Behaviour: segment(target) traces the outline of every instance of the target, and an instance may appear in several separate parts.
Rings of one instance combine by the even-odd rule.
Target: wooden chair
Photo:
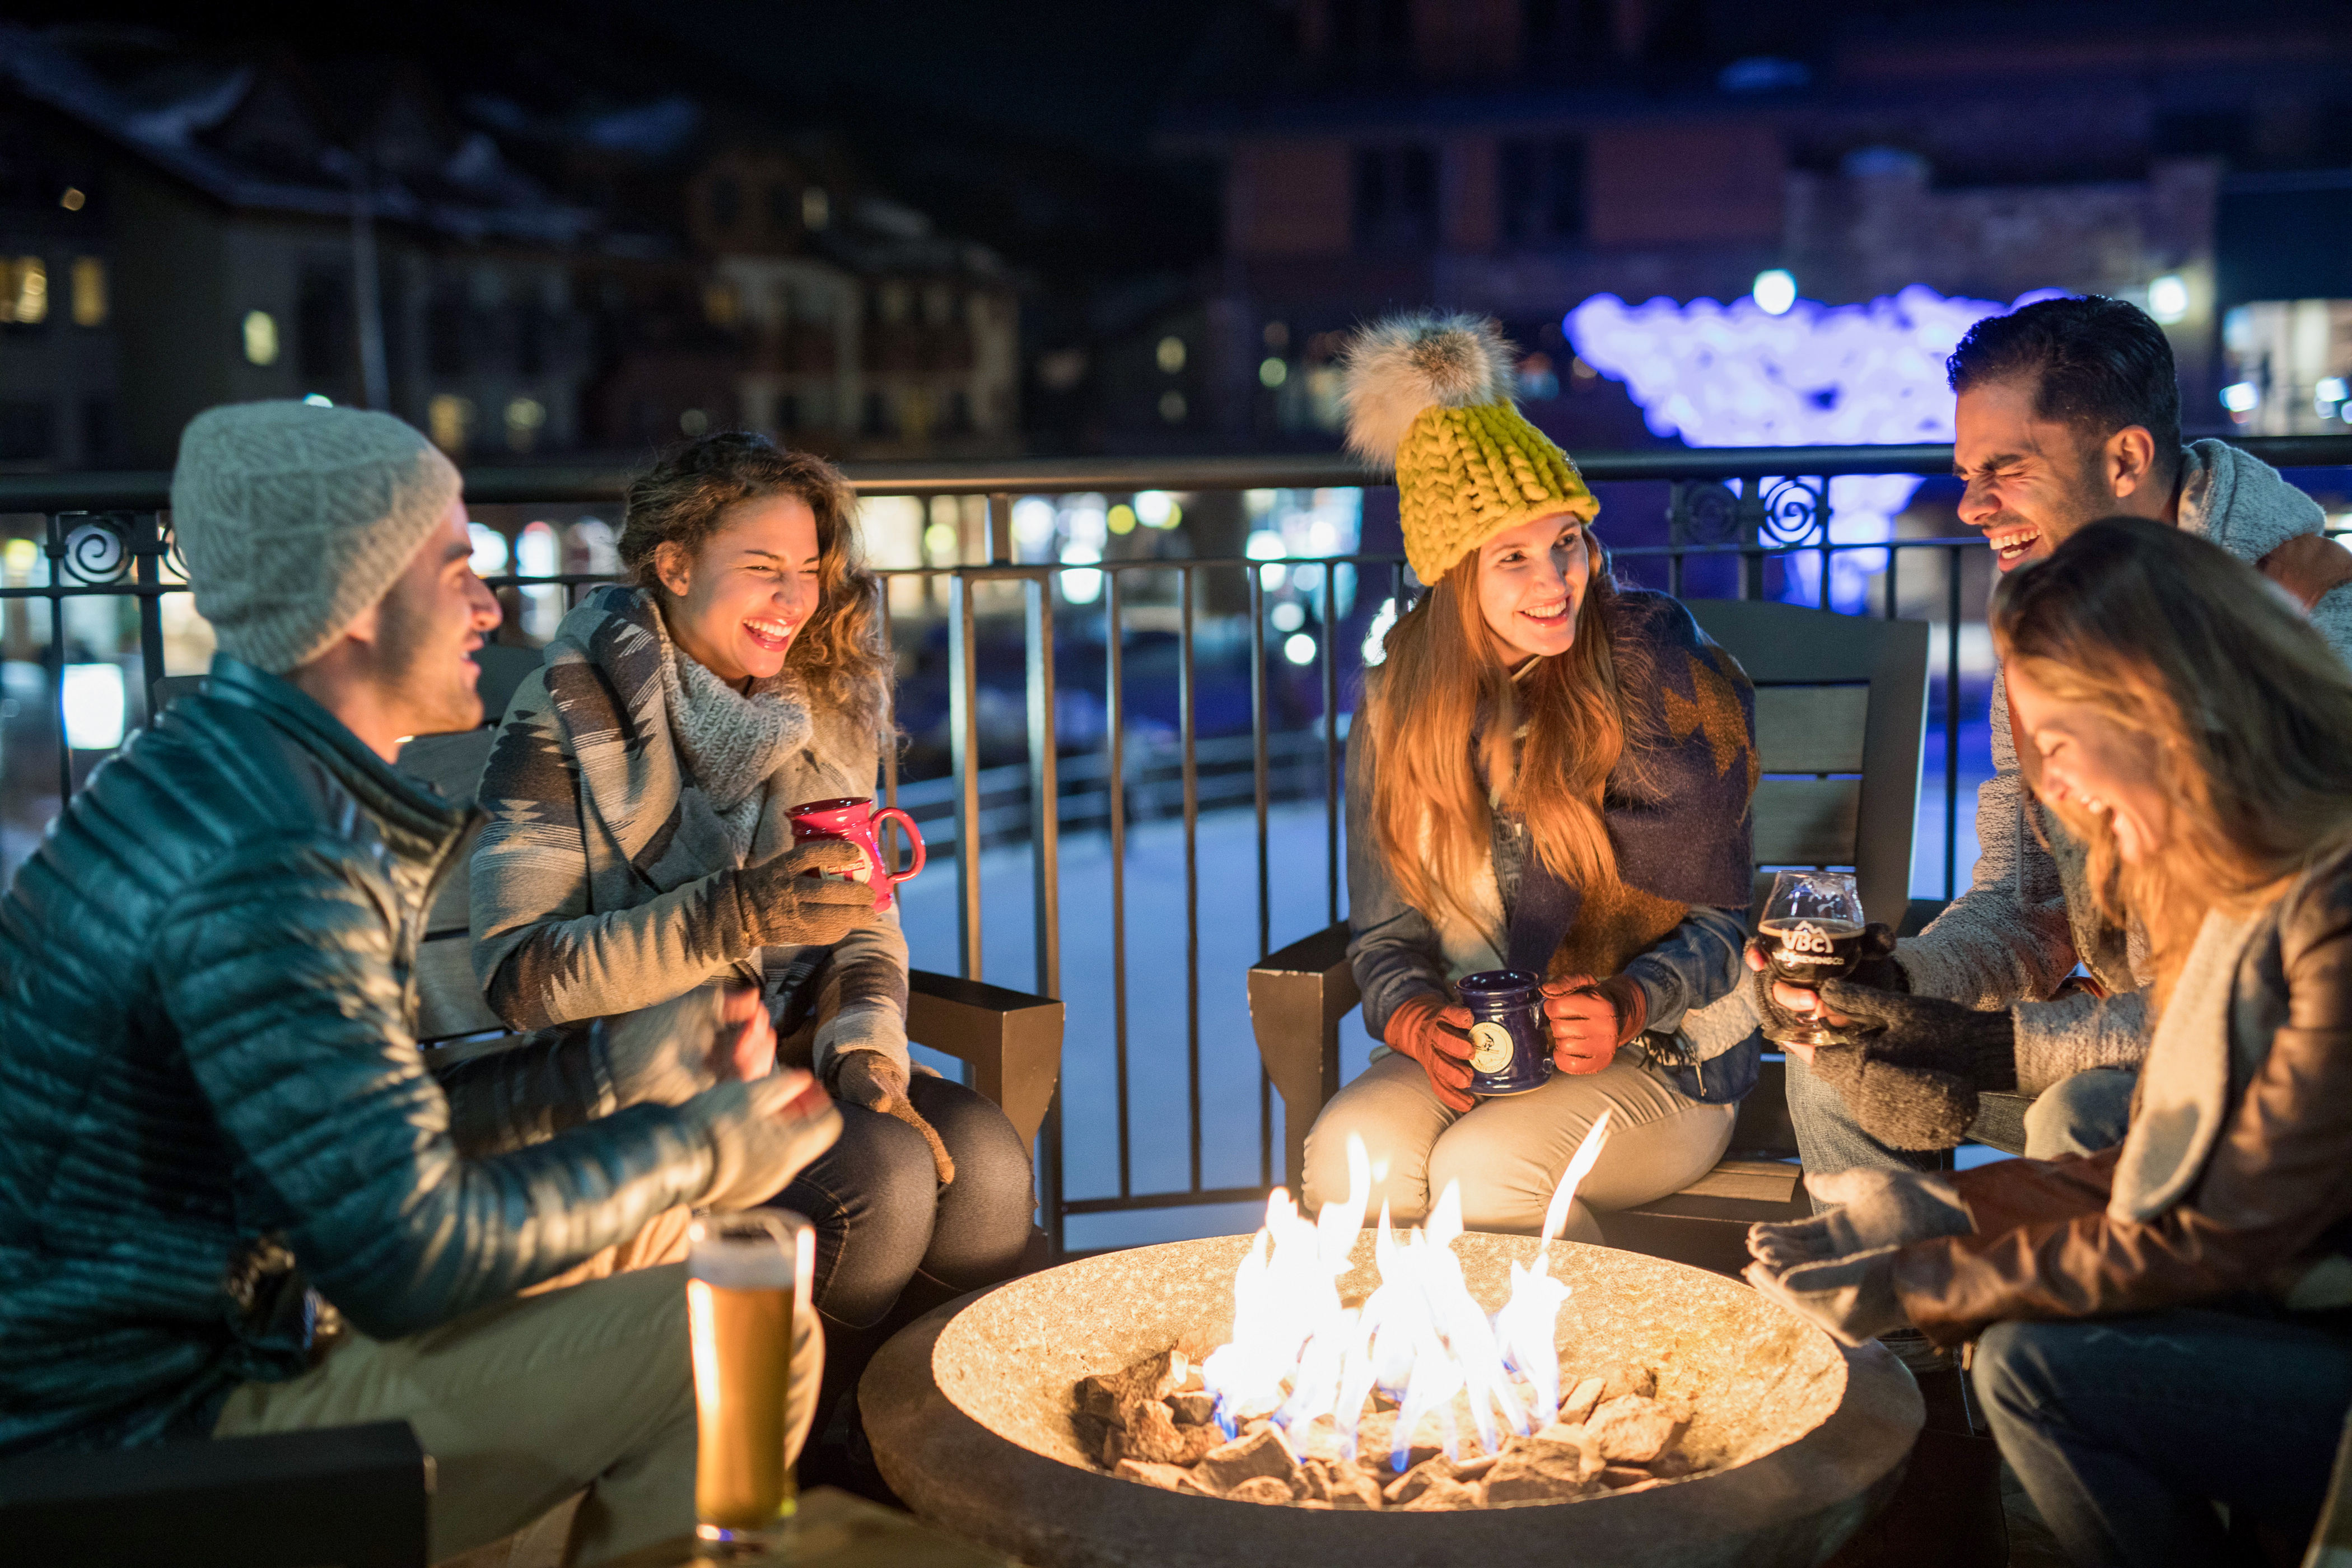
[[[1853,868],[1867,914],[1898,927],[1916,925],[1907,897],[1926,705],[1927,626],[1850,616],[1773,603],[1696,600],[1688,605],[1702,626],[1738,658],[1757,686],[1758,745],[1764,773],[1754,802],[1757,865]],[[1744,1233],[1750,1223],[1797,1218],[1809,1212],[1785,1091],[1785,1063],[1769,1056],[1757,1087],[1741,1104],[1726,1159],[1692,1186],[1650,1204],[1598,1216],[1611,1244],[1734,1273],[1746,1263]],[[1361,999],[1345,949],[1350,933],[1343,922],[1282,948],[1249,971],[1251,1019],[1265,1068],[1284,1101],[1286,1171],[1295,1191],[1302,1181],[1306,1130],[1339,1088],[1338,1024]],[[1759,870],[1752,916],[1769,889],[1770,873]]]
[[[1026,1146],[1033,1146],[1057,1083],[1065,1016],[1064,1003],[985,984],[918,970],[911,972],[908,1029],[911,1040],[971,1065],[972,1088],[1003,1110]],[[505,1048],[516,1038],[487,1006],[472,969],[468,880],[464,871],[480,828],[477,826],[457,850],[456,863],[438,888],[417,955],[418,1038],[444,1062]],[[496,731],[486,729],[415,738],[402,752],[398,765],[454,800],[472,801]]]

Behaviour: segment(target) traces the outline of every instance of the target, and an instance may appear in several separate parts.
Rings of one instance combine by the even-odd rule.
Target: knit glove
[[[1761,1261],[1749,1264],[1743,1275],[1759,1293],[1822,1327],[1843,1344],[1857,1348],[1904,1326],[1906,1321],[1894,1288],[1893,1263],[1898,1247],[1888,1246],[1855,1254],[1776,1269]]]
[[[1543,985],[1544,1010],[1553,1040],[1555,1066],[1563,1073],[1591,1074],[1609,1067],[1618,1047],[1639,1034],[1646,1022],[1647,998],[1638,982],[1620,973],[1599,981],[1588,976],[1571,976]]]
[[[1806,1186],[1816,1198],[1832,1205],[1804,1220],[1784,1224],[1758,1224],[1750,1226],[1747,1242],[1753,1258],[1769,1268],[1782,1270],[1803,1264],[1825,1261],[1882,1247],[1972,1232],[1973,1222],[1953,1185],[1940,1177],[1909,1171],[1859,1167],[1834,1173],[1806,1176]]]
[[[782,1071],[751,1081],[723,1081],[684,1102],[678,1109],[699,1126],[714,1152],[712,1177],[696,1205],[721,1212],[750,1207],[770,1199],[837,1140],[841,1128],[841,1115],[811,1077],[797,1071]]]
[[[1438,994],[1425,993],[1407,998],[1391,1012],[1384,1034],[1385,1044],[1422,1065],[1439,1100],[1454,1111],[1467,1113],[1476,1103],[1468,1092],[1471,1072],[1467,1061],[1474,1048],[1466,1032],[1475,1020],[1465,1007],[1446,1005]]]
[[[1839,1091],[1864,1131],[1894,1147],[1913,1150],[1943,1149],[1961,1142],[1977,1114],[1979,1091],[2013,1089],[2016,1084],[2014,1019],[2009,1010],[1979,1011],[1937,998],[1898,995],[1832,981],[1822,992],[1829,1009],[1852,1022],[1829,1027],[1839,1038],[1839,1047],[1816,1048],[1812,1070]]]
[[[1869,922],[1862,933],[1863,956],[1847,981],[1885,992],[1908,994],[1908,975],[1894,956],[1897,941],[1893,928],[1883,922]],[[1752,987],[1766,1039],[1780,1039],[1814,1026],[1821,1021],[1811,1015],[1795,1013],[1780,1005],[1772,997],[1773,975],[1760,945],[1752,939],[1748,945],[1750,966],[1757,972]]]
[[[950,1184],[955,1179],[955,1165],[940,1134],[913,1107],[908,1096],[909,1077],[907,1066],[880,1051],[859,1049],[842,1052],[834,1058],[830,1075],[835,1097],[904,1122],[922,1137],[929,1149],[941,1186]]]
[[[858,847],[841,840],[813,840],[782,856],[724,875],[729,878],[747,949],[772,946],[831,946],[844,940],[852,931],[877,922],[882,913],[875,909],[873,887],[846,879],[870,870],[869,859]]]
[[[748,987],[706,984],[666,1003],[614,1018],[599,1019],[590,1033],[616,1107],[647,1103],[677,1105],[726,1079],[764,1077],[773,1063],[773,1034],[756,993]]]

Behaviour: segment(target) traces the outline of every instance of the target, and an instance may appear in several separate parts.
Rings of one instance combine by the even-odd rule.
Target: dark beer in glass
[[[1780,871],[1757,931],[1758,944],[1766,960],[1770,979],[1816,992],[1824,982],[1851,976],[1863,957],[1864,920],[1854,878],[1846,872]],[[1819,1046],[1838,1042],[1817,1023],[1809,1021],[1791,1028],[1766,1031],[1778,1043]]]

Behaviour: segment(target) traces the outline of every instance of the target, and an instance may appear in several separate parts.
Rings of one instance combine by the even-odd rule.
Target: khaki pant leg
[[[686,1261],[692,1212],[683,1205],[658,1214],[630,1241],[604,1249],[566,1272],[520,1292],[525,1296],[538,1295],[638,1269]]]
[[[353,1335],[302,1376],[283,1383],[243,1384],[233,1393],[213,1432],[224,1437],[406,1418],[436,1462],[436,1488],[430,1507],[432,1555],[437,1561],[509,1534],[585,1487],[588,1490],[572,1530],[572,1561],[589,1564],[692,1531],[696,1436],[682,1266],[651,1268],[484,1309],[436,1330],[385,1342]]]
[[[1400,1053],[1374,1058],[1365,1072],[1339,1090],[1317,1117],[1306,1139],[1302,1206],[1309,1214],[1347,1198],[1349,1182],[1346,1146],[1350,1134],[1362,1138],[1372,1169],[1371,1194],[1365,1211],[1365,1224],[1375,1225],[1385,1201],[1395,1225],[1418,1224],[1424,1216],[1433,1195],[1429,1177],[1431,1152],[1457,1116],[1439,1100],[1420,1063]]]
[[[1609,1068],[1591,1075],[1555,1074],[1543,1087],[1521,1095],[1483,1100],[1445,1131],[1427,1159],[1432,1201],[1451,1180],[1460,1182],[1465,1227],[1510,1234],[1538,1235],[1559,1180],[1574,1152],[1605,1108],[1611,1114],[1610,1140],[1597,1164],[1582,1183],[1562,1234],[1569,1239],[1600,1244],[1603,1237],[1591,1210],[1610,1211],[1655,1200],[1691,1184],[1719,1161],[1731,1135],[1737,1106],[1706,1104],[1686,1098],[1645,1068],[1633,1053],[1622,1051]]]

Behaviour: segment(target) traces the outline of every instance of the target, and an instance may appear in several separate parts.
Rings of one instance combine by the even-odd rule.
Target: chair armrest
[[[1034,1146],[1057,1083],[1065,1024],[1065,1005],[1060,1001],[931,972],[910,971],[908,1031],[910,1040],[971,1065],[974,1089],[1002,1108],[1026,1146]]]
[[[1247,988],[1253,1028],[1265,1071],[1285,1101],[1286,1174],[1295,1193],[1303,1182],[1304,1143],[1307,1128],[1339,1087],[1338,1023],[1361,998],[1346,950],[1350,932],[1343,922],[1287,945],[1250,969]]]

